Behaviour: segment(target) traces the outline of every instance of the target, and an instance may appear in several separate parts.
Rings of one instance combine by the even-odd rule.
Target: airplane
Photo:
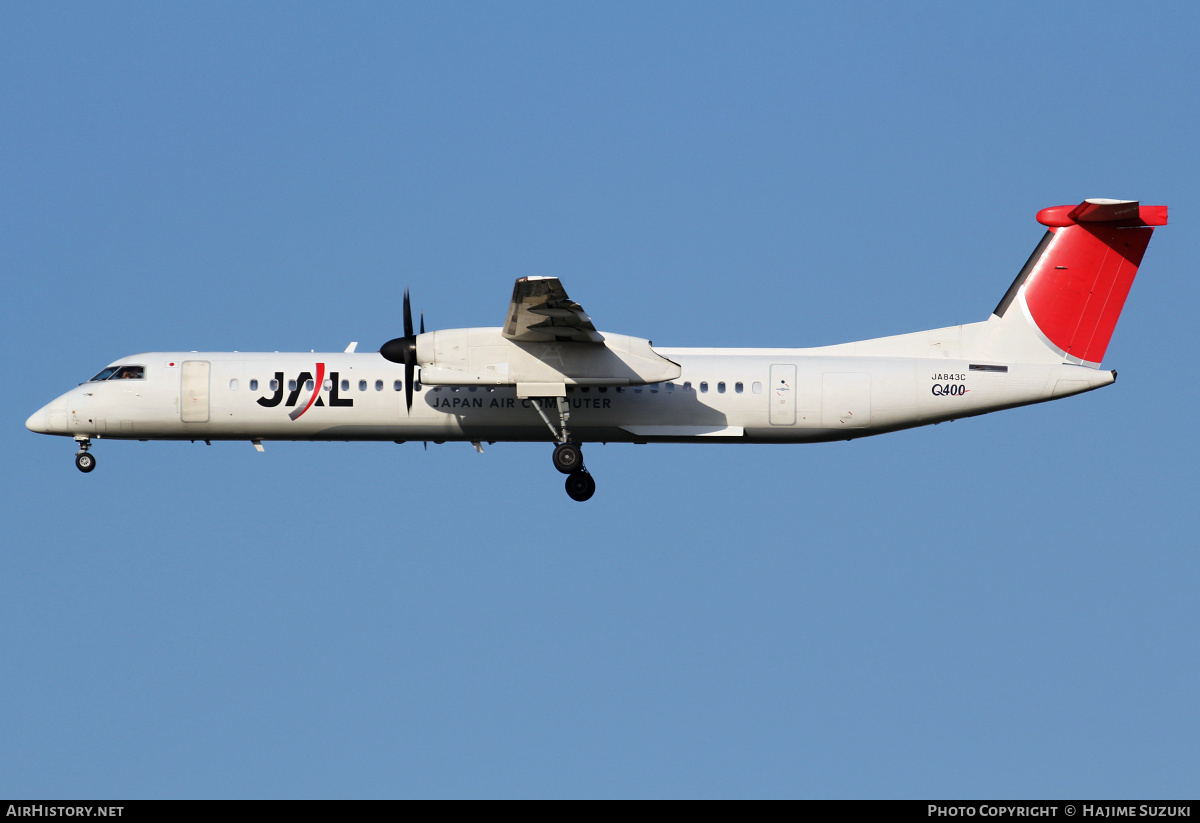
[[[591,499],[597,485],[584,464],[582,446],[589,443],[802,443],[848,440],[953,420],[1074,395],[1112,384],[1117,373],[1099,367],[1155,226],[1167,226],[1167,208],[1111,199],[1090,199],[1078,204],[1042,209],[1036,218],[1047,230],[990,317],[981,322],[816,348],[655,348],[650,340],[600,331],[555,277],[525,277],[516,281],[503,327],[436,330],[414,330],[410,295],[403,293],[403,336],[388,341],[375,353],[358,353],[354,342],[340,353],[149,352],[121,358],[31,415],[25,425],[33,432],[70,437],[78,443],[76,466],[85,474],[95,469],[92,440],[245,440],[262,452],[264,440],[471,442],[480,453],[485,441],[553,442],[553,466],[566,476],[566,492],[576,502]]]

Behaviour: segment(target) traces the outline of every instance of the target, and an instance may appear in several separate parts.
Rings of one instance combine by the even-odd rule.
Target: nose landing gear
[[[96,466],[96,458],[89,453],[90,443],[90,438],[76,438],[79,445],[80,451],[76,453],[75,459],[75,463],[80,472],[87,473],[91,472]]]

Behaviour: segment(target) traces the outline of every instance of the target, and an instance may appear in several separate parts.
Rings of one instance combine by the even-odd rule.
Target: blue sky
[[[0,552],[0,797],[636,796],[961,797],[1196,797],[1200,784],[1196,579],[1200,578],[1194,325],[1200,12],[1194,4],[403,4],[6,4],[0,8],[0,250],[4,347],[19,373],[2,406],[4,548]],[[1121,371],[1115,387],[1058,402],[853,443],[774,447],[609,445],[586,453],[600,490],[585,506],[567,499],[544,444],[496,444],[479,456],[467,444],[271,444],[97,443],[98,471],[85,477],[72,466],[73,443],[25,431],[28,414],[121,355],[148,350],[328,350],[375,347],[401,332],[401,292],[409,286],[430,328],[499,325],[515,276],[557,275],[602,329],[651,338],[659,345],[814,346],[985,319],[1041,235],[1035,211],[1092,196],[1169,205],[1172,225],[1156,232],[1104,363]]]

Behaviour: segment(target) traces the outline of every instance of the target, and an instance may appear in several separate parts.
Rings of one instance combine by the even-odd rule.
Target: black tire
[[[84,473],[92,472],[96,465],[96,458],[87,452],[81,452],[76,455],[75,460],[76,465],[79,470]]]
[[[568,476],[565,483],[566,492],[574,501],[583,502],[591,498],[595,492],[596,486],[595,481],[587,471],[577,471]]]
[[[556,446],[553,455],[553,464],[559,472],[570,475],[580,470],[583,465],[583,459],[580,447],[573,443],[566,443]]]

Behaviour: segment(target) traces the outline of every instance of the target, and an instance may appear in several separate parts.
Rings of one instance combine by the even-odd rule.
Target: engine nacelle
[[[517,342],[504,337],[500,328],[474,328],[442,330],[421,334],[416,337],[416,358],[421,370],[420,382],[430,385],[513,385],[527,388],[531,394],[554,394],[553,387],[567,385],[600,386],[644,385],[677,379],[681,373],[681,366],[654,352],[649,340],[603,332],[604,344],[572,342]]]

